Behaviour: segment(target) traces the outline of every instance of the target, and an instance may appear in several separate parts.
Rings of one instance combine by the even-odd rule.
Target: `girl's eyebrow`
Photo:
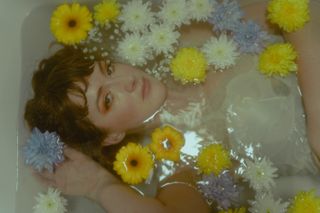
[[[100,102],[101,97],[102,93],[102,86],[100,86],[97,92],[97,94],[96,105],[99,112],[101,113]]]

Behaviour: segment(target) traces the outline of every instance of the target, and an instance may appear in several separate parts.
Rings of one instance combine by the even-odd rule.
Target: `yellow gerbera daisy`
[[[277,44],[274,44],[270,45],[260,54],[259,63],[259,70],[263,73],[270,76],[275,75],[285,76],[289,74],[291,72],[296,72],[297,70],[297,65],[295,61],[297,57],[297,53],[294,49],[292,45],[288,43],[284,43],[280,44],[281,43]]]
[[[123,181],[129,184],[136,184],[140,183],[148,177],[150,173],[153,168],[154,163],[152,155],[149,151],[149,149],[138,144],[133,143],[129,143],[129,144],[121,148],[117,154],[116,159],[113,165],[114,170],[120,175]]]
[[[276,24],[284,30],[288,32],[291,32],[303,27],[306,22],[309,21],[310,17],[308,3],[309,5],[309,0],[271,0],[268,5],[267,12],[268,10],[268,14],[267,16],[271,23],[275,23]]]
[[[231,161],[228,153],[221,144],[211,144],[200,151],[200,152],[197,159],[197,165],[202,172],[206,174],[210,174],[212,171],[215,175],[219,175],[221,171],[222,171],[231,167]]]
[[[112,22],[116,21],[117,18],[120,12],[120,5],[115,1],[117,0],[104,0],[103,2],[94,6],[94,19],[102,25],[112,21]]]
[[[165,159],[174,161],[178,161],[180,158],[180,149],[183,147],[184,143],[184,138],[182,134],[171,126],[166,126],[161,129],[162,128],[157,128],[153,131],[152,136],[152,142],[149,146],[151,150],[155,153],[156,157],[156,159]]]
[[[51,30],[56,39],[63,44],[72,45],[84,40],[87,38],[88,32],[92,27],[91,20],[92,22],[92,16],[90,12],[86,6],[81,6],[77,3],[70,4],[72,5],[67,4],[63,4],[56,8],[51,18],[51,25],[50,23]]]
[[[294,198],[293,202],[289,208],[288,211],[288,213],[319,213],[320,211],[320,197],[315,196],[315,192],[313,189],[312,191],[306,192],[301,192],[297,194]]]
[[[173,75],[176,80],[180,80],[183,84],[191,82],[195,83],[199,83],[205,80],[206,74],[206,72],[208,64],[205,58],[204,54],[195,48],[181,48],[177,53],[175,57],[171,60],[170,67]]]
[[[241,208],[233,209],[229,209],[225,211],[219,211],[219,213],[246,213],[246,211],[247,213],[246,208],[242,207]]]

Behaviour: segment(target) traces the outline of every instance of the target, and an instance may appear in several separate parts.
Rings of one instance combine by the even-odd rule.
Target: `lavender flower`
[[[228,30],[232,31],[236,29],[240,22],[240,20],[243,16],[243,12],[240,10],[240,6],[236,0],[223,0],[221,3],[216,5],[215,9],[212,14],[210,18],[209,16],[208,22],[214,25],[213,29],[215,30],[222,31]]]
[[[46,169],[53,173],[53,166],[63,161],[64,161],[63,149],[64,145],[60,140],[60,138],[55,132],[49,133],[47,130],[45,133],[41,133],[41,132],[38,128],[34,128],[32,131],[31,137],[28,139],[22,150],[24,158],[26,164],[31,166],[35,169],[40,172],[44,169]]]
[[[205,175],[202,180],[198,182],[198,186],[200,190],[208,200],[213,201],[215,201],[221,208],[226,209],[230,208],[231,204],[237,200],[239,196],[239,189],[234,183],[232,178],[228,172],[224,172],[218,176],[213,175],[215,174]]]
[[[238,28],[234,31],[235,35],[234,36],[234,40],[238,43],[240,51],[246,53],[259,53],[263,48],[266,42],[270,39],[268,34],[267,33],[267,32],[261,30],[260,26],[251,20],[245,23],[241,23]]]

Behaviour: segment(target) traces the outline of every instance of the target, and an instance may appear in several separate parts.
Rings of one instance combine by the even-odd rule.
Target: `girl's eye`
[[[108,92],[104,98],[104,105],[107,110],[111,107],[113,99],[111,92]]]
[[[108,60],[107,63],[106,71],[109,76],[114,72],[113,66],[110,60]]]

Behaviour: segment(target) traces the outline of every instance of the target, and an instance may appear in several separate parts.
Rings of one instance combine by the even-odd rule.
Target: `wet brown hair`
[[[101,143],[107,134],[104,130],[100,129],[93,125],[87,117],[88,113],[87,102],[85,95],[85,91],[80,87],[79,82],[87,86],[86,78],[93,72],[94,62],[90,60],[86,60],[84,55],[81,50],[76,49],[72,47],[63,47],[50,57],[41,61],[37,70],[33,73],[32,86],[34,92],[34,96],[26,104],[24,117],[31,129],[36,127],[42,131],[57,132],[60,136],[63,142],[72,147],[90,156],[103,165],[107,167],[110,162],[105,160],[101,151],[102,150]],[[70,100],[68,94],[78,94],[84,101],[84,106],[77,105]]]

